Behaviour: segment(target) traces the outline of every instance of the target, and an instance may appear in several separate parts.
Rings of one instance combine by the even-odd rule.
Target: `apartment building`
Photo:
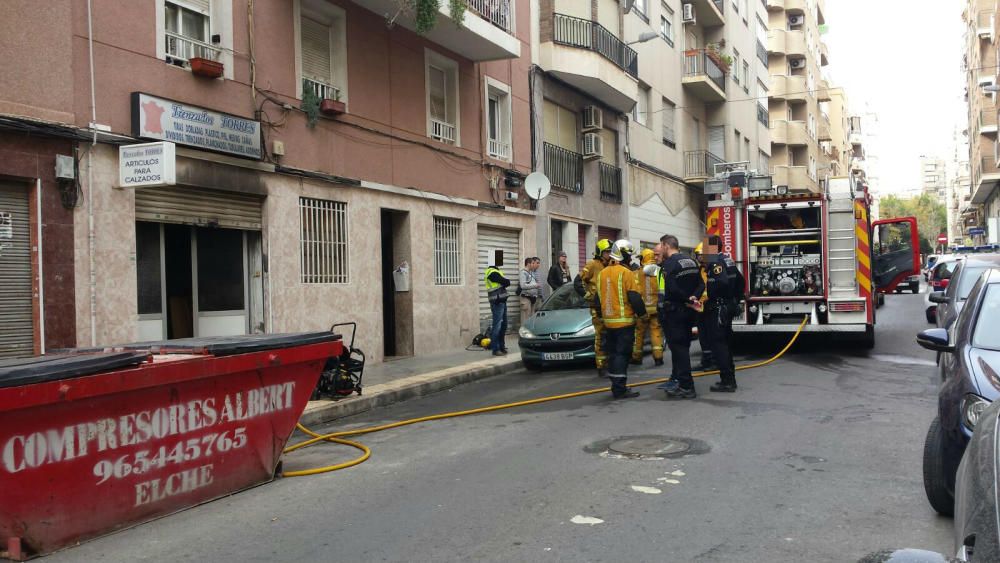
[[[920,183],[921,193],[930,195],[936,198],[942,203],[946,203],[946,194],[948,182],[946,160],[935,156],[926,156],[922,155],[920,158]]]
[[[529,82],[531,19],[530,0],[469,0],[459,23],[443,5],[435,25],[384,0],[300,0],[248,3],[231,0],[59,1],[40,3],[22,0],[6,3],[0,26],[0,157],[0,229],[2,270],[18,273],[13,283],[0,285],[0,299],[12,320],[0,328],[0,346],[7,355],[22,355],[52,347],[261,332],[324,330],[337,321],[358,321],[358,344],[371,359],[418,354],[466,344],[490,317],[481,278],[486,265],[500,260],[510,278],[535,248],[536,214],[517,190],[532,164]],[[176,157],[162,147],[128,149],[139,141],[172,141]],[[134,187],[171,164],[176,168],[173,186],[164,171],[150,186]],[[510,327],[517,327],[517,307],[511,307]]]
[[[767,170],[770,150],[767,109],[768,79],[766,44],[768,15],[763,2],[748,0],[638,0],[625,20],[625,37],[637,38],[647,34],[659,35],[656,40],[635,44],[638,55],[638,99],[628,122],[629,238],[647,246],[655,243],[665,232],[677,235],[683,247],[692,248],[704,235],[704,181],[715,174],[715,165],[724,162],[748,162],[751,169]]]
[[[830,176],[829,155],[820,147],[821,137],[828,137],[830,125],[820,110],[819,103],[831,101],[829,83],[823,78],[822,69],[829,61],[828,51],[820,36],[820,26],[825,24],[825,8],[823,0],[765,0],[769,14],[768,54],[771,88],[769,107],[772,152],[770,163],[774,184],[788,186],[793,191],[815,192],[821,189],[820,180]]]
[[[971,193],[970,206],[963,210],[965,221],[965,234],[969,235],[971,229],[986,230],[988,241],[993,242],[999,241],[998,222],[1000,215],[1000,202],[997,187],[1000,182],[1000,150],[997,143],[997,92],[987,92],[986,88],[997,84],[997,23],[997,9],[993,0],[968,0],[963,15],[966,26],[963,65],[967,71],[966,98],[968,105],[968,133]]]

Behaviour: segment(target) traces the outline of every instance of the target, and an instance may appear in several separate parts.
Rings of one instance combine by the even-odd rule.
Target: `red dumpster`
[[[29,360],[0,363],[0,540],[10,547],[10,556],[43,554],[74,543],[189,507],[273,479],[284,447],[317,382],[326,359],[341,354],[339,337],[328,332],[189,340],[127,346],[112,350],[39,357]]]

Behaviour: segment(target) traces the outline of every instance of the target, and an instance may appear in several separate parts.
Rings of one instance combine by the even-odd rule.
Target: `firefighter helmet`
[[[623,239],[615,242],[610,255],[611,259],[623,264],[627,264],[631,259],[634,254],[634,249],[629,241]]]
[[[694,249],[694,254],[699,255],[703,254],[703,242],[699,242]]]
[[[640,252],[641,258],[641,263],[643,266],[653,264],[655,263],[655,252],[651,249],[645,248]]]
[[[594,258],[600,259],[603,253],[603,252],[611,250],[612,242],[608,239],[601,239],[596,242],[595,253]]]

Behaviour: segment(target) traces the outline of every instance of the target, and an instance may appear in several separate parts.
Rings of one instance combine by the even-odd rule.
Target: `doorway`
[[[563,251],[563,232],[566,227],[566,223],[562,221],[552,220],[551,223],[551,240],[550,257],[551,261],[549,265],[555,265],[559,263],[559,253]]]
[[[413,303],[412,292],[407,279],[398,285],[393,272],[405,262],[408,267],[407,277],[412,274],[410,227],[409,212],[386,209],[382,209],[380,215],[383,340],[383,354],[386,359],[412,356],[414,352],[413,325]]]

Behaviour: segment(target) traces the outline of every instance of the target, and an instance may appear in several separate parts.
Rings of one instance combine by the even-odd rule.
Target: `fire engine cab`
[[[771,177],[748,169],[749,162],[717,164],[715,177],[704,184],[708,196],[707,233],[720,236],[720,250],[735,259],[746,280],[746,292],[740,315],[733,321],[734,332],[795,332],[806,317],[805,332],[853,333],[864,347],[873,347],[875,338],[876,305],[904,279],[919,272],[919,246],[916,220],[912,217],[873,221],[870,214],[872,199],[865,182],[853,176],[830,178],[821,192],[792,193],[788,186],[772,186]]]

